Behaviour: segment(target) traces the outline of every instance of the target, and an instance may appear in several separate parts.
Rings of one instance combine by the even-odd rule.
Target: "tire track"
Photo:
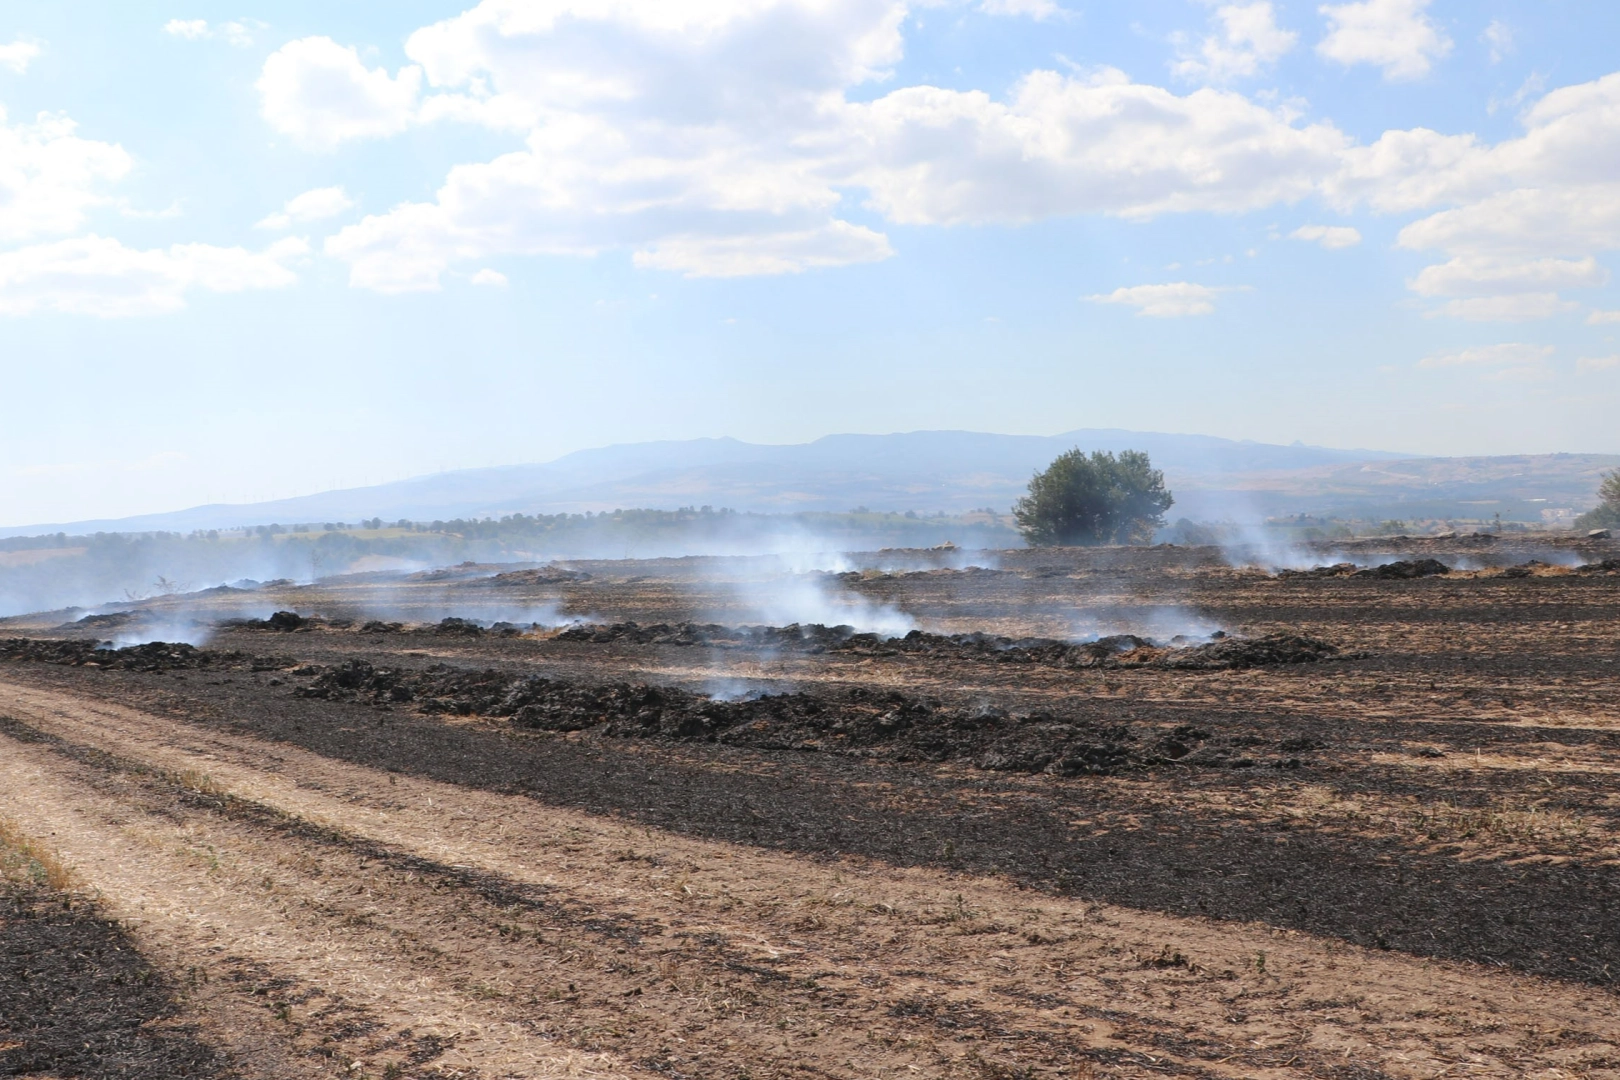
[[[0,683],[0,714],[14,717],[0,762],[0,783],[25,795],[26,817],[68,837],[63,852],[181,963],[231,940],[243,960],[264,965],[256,987],[301,1030],[291,1041],[364,1061],[404,1062],[409,1038],[453,1046],[432,1063],[497,1075],[518,1067],[487,1032],[500,1031],[527,1058],[517,1075],[595,1075],[616,1070],[692,1075],[1069,1075],[1338,1076],[1424,1076],[1466,1060],[1472,1075],[1521,1076],[1530,1065],[1612,1053],[1620,1038],[1614,999],[1580,988],[1358,950],[1292,933],[1111,909],[1017,890],[997,881],[847,862],[828,864],[672,835],[539,805],[529,799],[404,777],[68,695]],[[1562,1035],[1527,1046],[1522,1033],[1562,1029]]]

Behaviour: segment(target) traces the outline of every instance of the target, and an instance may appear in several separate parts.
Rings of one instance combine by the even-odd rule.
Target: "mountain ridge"
[[[419,521],[529,514],[708,505],[760,512],[841,511],[864,505],[874,509],[959,512],[986,506],[1004,509],[1022,492],[1031,474],[1065,450],[1146,450],[1178,496],[1177,517],[1263,516],[1283,512],[1326,512],[1334,499],[1399,503],[1422,495],[1440,495],[1453,502],[1500,497],[1469,485],[1468,476],[1478,473],[1522,502],[1555,497],[1570,503],[1605,464],[1620,464],[1620,456],[1566,455],[1437,458],[1386,451],[1261,443],[1213,436],[1082,428],[1052,436],[935,430],[888,434],[834,434],[801,444],[759,444],[726,437],[619,444],[576,451],[551,461],[455,470],[366,487],[341,489],[254,504],[213,504],[131,517],[0,528],[0,537],[49,533],[186,531],[263,525],[406,518]],[[1418,473],[1463,470],[1440,487],[1416,474],[1405,488],[1386,469],[1367,471],[1359,466],[1409,462]],[[1511,466],[1457,464],[1533,459],[1561,465],[1539,468],[1539,487],[1513,486]]]

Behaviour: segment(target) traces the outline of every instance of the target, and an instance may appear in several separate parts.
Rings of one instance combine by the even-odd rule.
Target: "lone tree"
[[[1598,492],[1601,501],[1599,506],[1577,518],[1574,524],[1576,528],[1594,529],[1620,527],[1620,468],[1604,476]]]
[[[1147,541],[1164,523],[1163,513],[1173,504],[1172,494],[1164,487],[1163,472],[1153,469],[1147,452],[1123,451],[1118,455],[1097,451],[1088,455],[1076,448],[1061,455],[1030,481],[1029,494],[1018,500],[1013,509],[1021,532],[1031,546],[1122,544]]]

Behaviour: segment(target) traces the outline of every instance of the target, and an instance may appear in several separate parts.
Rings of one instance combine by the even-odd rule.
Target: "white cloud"
[[[1061,10],[1053,0],[981,0],[980,10],[990,15],[1027,16],[1039,20],[1058,14]]]
[[[500,272],[490,268],[482,268],[470,276],[469,283],[475,286],[506,287],[509,283],[508,278]]]
[[[1498,99],[1493,96],[1487,103],[1487,113],[1492,115],[1504,108],[1517,109],[1528,99],[1546,91],[1547,76],[1539,72],[1532,72],[1520,85],[1516,91],[1506,99]]]
[[[1214,299],[1224,289],[1186,282],[1118,288],[1111,293],[1092,295],[1084,298],[1091,302],[1135,306],[1139,316],[1156,317],[1183,317],[1209,314],[1215,310]]]
[[[1579,304],[1561,299],[1556,292],[1539,292],[1508,295],[1488,296],[1451,300],[1428,314],[1432,316],[1444,316],[1479,322],[1518,322],[1539,320],[1578,310]]]
[[[288,43],[267,58],[256,86],[261,96],[261,113],[272,128],[311,148],[329,149],[349,139],[381,137],[400,133],[412,122],[416,111],[422,73],[419,67],[406,66],[394,77],[381,68],[367,69],[354,48],[341,46],[327,37],[308,37]]]
[[[307,242],[288,238],[260,252],[201,244],[181,244],[146,250],[130,248],[114,238],[82,233],[94,210],[116,206],[127,216],[153,218],[170,216],[168,212],[145,213],[132,209],[108,190],[132,170],[132,158],[118,145],[81,138],[72,119],[43,112],[32,124],[10,124],[0,110],[0,245],[25,245],[0,251],[0,317],[43,313],[84,314],[107,317],[154,314],[178,310],[191,290],[226,292],[285,287],[298,279],[288,264],[309,253]],[[67,236],[41,243],[44,236]]]
[[[253,44],[256,31],[268,28],[267,24],[254,20],[227,21],[217,27],[216,33],[230,44],[239,48],[247,48]]]
[[[1620,181],[1605,183],[1575,184],[1516,189],[1492,195],[1421,219],[1403,228],[1398,236],[1398,245],[1415,250],[1439,249],[1450,252],[1526,256],[1548,253],[1563,254],[1620,248]],[[1594,146],[1594,154],[1605,148]]]
[[[1226,4],[1218,7],[1211,18],[1218,24],[1217,31],[1202,38],[1196,51],[1185,53],[1171,66],[1175,74],[1184,79],[1219,83],[1253,76],[1288,53],[1297,43],[1298,33],[1278,28],[1272,3],[1267,0]]]
[[[1322,189],[1332,203],[1346,209],[1363,203],[1385,213],[1404,212],[1483,195],[1499,189],[1502,180],[1491,164],[1491,150],[1474,135],[1446,135],[1425,128],[1387,131],[1370,145],[1348,147],[1341,157],[1337,173],[1326,180]]]
[[[1242,211],[1303,198],[1336,169],[1348,139],[1329,123],[1295,127],[1287,118],[1232,92],[1205,88],[1183,97],[1157,87],[1131,83],[1121,72],[1104,71],[1084,80],[1038,70],[1024,79],[1005,103],[981,93],[912,86],[848,110],[862,164],[851,178],[870,191],[869,204],[893,220],[909,223],[1023,222],[1059,214],[1106,213],[1140,220],[1170,211]]]
[[[1576,368],[1578,374],[1584,374],[1611,369],[1620,368],[1620,355],[1611,355],[1603,357],[1585,357],[1577,359]]]
[[[1549,258],[1528,260],[1483,256],[1460,256],[1445,263],[1428,266],[1408,284],[1413,291],[1424,296],[1494,296],[1577,287],[1596,287],[1607,283],[1610,274],[1591,257],[1575,260]]]
[[[309,252],[306,242],[287,238],[260,252],[198,244],[180,244],[164,249],[140,250],[129,248],[116,239],[87,235],[0,253],[0,315],[13,316],[41,313],[57,313],[117,317],[163,314],[184,308],[186,293],[193,289],[224,293],[287,287],[298,279],[287,263]]]
[[[892,252],[883,235],[835,216],[850,166],[844,89],[884,75],[901,54],[901,0],[744,0],[688,5],[631,0],[607,6],[588,0],[542,5],[489,2],[411,35],[406,50],[433,89],[417,113],[418,122],[447,118],[528,132],[523,148],[488,161],[455,166],[431,203],[408,203],[348,227],[327,242],[327,252],[350,262],[352,283],[389,292],[436,287],[441,272],[456,263],[512,254],[586,254],[628,249],[639,266],[699,275],[787,272],[886,257]]]
[[[1533,366],[1545,363],[1555,353],[1555,347],[1520,343],[1502,343],[1493,345],[1471,347],[1449,353],[1433,354],[1420,360],[1419,366],[1428,369],[1462,366],[1493,367],[1521,366]]]
[[[823,227],[794,232],[749,235],[744,237],[679,236],[660,239],[634,255],[635,266],[672,270],[699,277],[725,277],[799,272],[808,269],[880,261],[894,254],[885,236],[866,228],[838,220]]]
[[[168,21],[163,28],[165,33],[188,40],[201,40],[210,36],[210,28],[208,22],[202,19],[186,20],[175,18]]]
[[[1620,310],[1592,310],[1585,321],[1591,325],[1602,325],[1620,323]]]
[[[19,75],[24,74],[31,63],[41,52],[40,46],[32,42],[20,40],[0,46],[0,68],[6,68]]]
[[[1504,368],[1482,374],[1481,380],[1493,382],[1522,382],[1543,381],[1553,378],[1553,370],[1545,364],[1534,364],[1522,366]]]
[[[842,221],[836,212],[850,188],[889,220],[910,223],[1016,222],[1069,213],[1106,213],[1137,218],[1184,210],[1236,211],[1307,197],[1335,172],[1349,140],[1329,123],[1296,124],[1290,114],[1217,89],[1180,96],[1106,69],[1081,78],[1040,70],[1023,79],[1003,101],[982,93],[910,86],[864,102],[847,99],[849,89],[886,75],[901,55],[904,0],[724,0],[697,6],[629,0],[609,5],[583,0],[539,4],[488,0],[468,12],[412,34],[405,49],[429,89],[418,105],[397,94],[375,130],[446,119],[527,133],[523,148],[488,161],[454,166],[433,202],[408,204],[349,227],[328,243],[328,252],[351,262],[353,283],[387,289],[431,288],[451,264],[513,254],[580,254],[629,249],[639,265],[699,274],[772,273],[886,257],[892,250],[879,231]],[[281,130],[330,133],[326,143],[373,132],[373,126],[324,124],[303,107],[272,108],[268,92],[265,109]],[[280,102],[319,103],[326,95],[303,89],[305,68],[283,63],[260,82]],[[364,70],[357,57],[326,42],[322,70],[342,68],[344,84],[388,74]]]
[[[322,220],[337,216],[355,205],[340,185],[310,190],[288,201],[282,211],[270,215],[258,222],[255,227],[275,230],[286,229],[293,224]]]
[[[1315,242],[1328,249],[1342,249],[1361,244],[1362,234],[1355,227],[1341,226],[1307,225],[1298,228],[1289,234],[1291,238],[1304,241]]]
[[[902,57],[907,0],[485,0],[469,10],[411,34],[400,70],[366,66],[357,50],[320,37],[290,42],[267,60],[259,81],[263,114],[275,129],[317,149],[431,123],[472,123],[513,138],[510,152],[451,167],[432,199],[405,203],[347,226],[325,244],[359,286],[393,291],[436,288],[443,272],[511,256],[628,253],[639,266],[699,275],[778,273],[880,259],[892,253],[881,222],[922,225],[1025,223],[1061,215],[1102,214],[1137,220],[1178,212],[1237,213],[1319,197],[1341,212],[1426,213],[1399,233],[1402,247],[1439,253],[1432,279],[1456,275],[1455,259],[1582,262],[1620,244],[1620,76],[1549,93],[1524,114],[1522,135],[1498,142],[1422,129],[1391,131],[1363,146],[1330,123],[1214,86],[1179,95],[1106,68],[1085,72],[1030,71],[1003,95],[914,84],[874,93]],[[1413,55],[1432,59],[1445,45],[1418,2],[1369,1],[1330,5],[1328,51],[1410,74]],[[1214,6],[1212,41],[1252,52],[1257,66],[1285,48],[1272,7],[1236,1]],[[1198,52],[1187,74],[1236,76],[1248,62]],[[1360,235],[1346,226],[1307,226],[1295,236],[1333,247]],[[1489,296],[1551,294],[1567,284],[1531,281]],[[1467,301],[1486,294],[1437,287],[1421,294]],[[1467,318],[1512,305],[1459,304],[1450,309]],[[878,221],[848,222],[850,205],[862,204]]]
[[[1513,28],[1499,20],[1492,20],[1481,36],[1489,49],[1490,62],[1494,64],[1499,62],[1514,51],[1515,37]]]
[[[33,124],[7,124],[4,110],[0,108],[0,242],[17,242],[44,235],[65,234],[82,228],[90,211],[111,201],[105,189],[128,174],[133,165],[129,156],[120,146],[78,137],[75,123],[64,116],[41,113]]]
[[[1602,284],[1608,276],[1596,262],[1596,253],[1620,249],[1620,73],[1552,91],[1529,108],[1522,118],[1524,134],[1490,145],[1470,135],[1450,136],[1422,129],[1387,133],[1370,146],[1352,148],[1345,156],[1345,169],[1325,185],[1330,200],[1345,207],[1364,202],[1381,211],[1433,210],[1400,230],[1397,243],[1408,250],[1442,252],[1451,260],[1421,273],[1412,284],[1424,295],[1543,294],[1557,289]],[[1458,304],[1450,310],[1471,318],[1486,310],[1515,310],[1526,316],[1543,317],[1555,308],[1542,297],[1509,305]]]
[[[165,33],[188,40],[223,39],[233,46],[241,48],[250,47],[254,42],[254,36],[257,31],[268,28],[266,23],[251,19],[229,21],[211,26],[206,20],[198,19],[189,20],[171,19],[163,27]]]
[[[1453,44],[1425,14],[1430,0],[1361,0],[1357,2],[1323,6],[1319,9],[1329,24],[1329,32],[1317,46],[1317,52],[1323,57],[1345,65],[1368,64],[1383,67],[1385,79],[1397,80],[1418,78],[1428,74],[1434,61],[1448,54]]]

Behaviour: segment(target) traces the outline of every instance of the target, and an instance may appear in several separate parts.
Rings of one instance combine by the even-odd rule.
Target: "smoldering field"
[[[253,1075],[476,1076],[1601,1076],[1620,1075],[1620,685],[1620,545],[1607,541],[1459,537],[1302,548],[1285,573],[1209,548],[1076,549],[480,564],[198,593],[6,620],[0,648],[0,778],[13,867],[3,961],[29,976],[0,983],[0,1068],[81,1075]],[[184,623],[204,645],[101,646]],[[68,1008],[101,1039],[92,1055],[51,1020]]]

